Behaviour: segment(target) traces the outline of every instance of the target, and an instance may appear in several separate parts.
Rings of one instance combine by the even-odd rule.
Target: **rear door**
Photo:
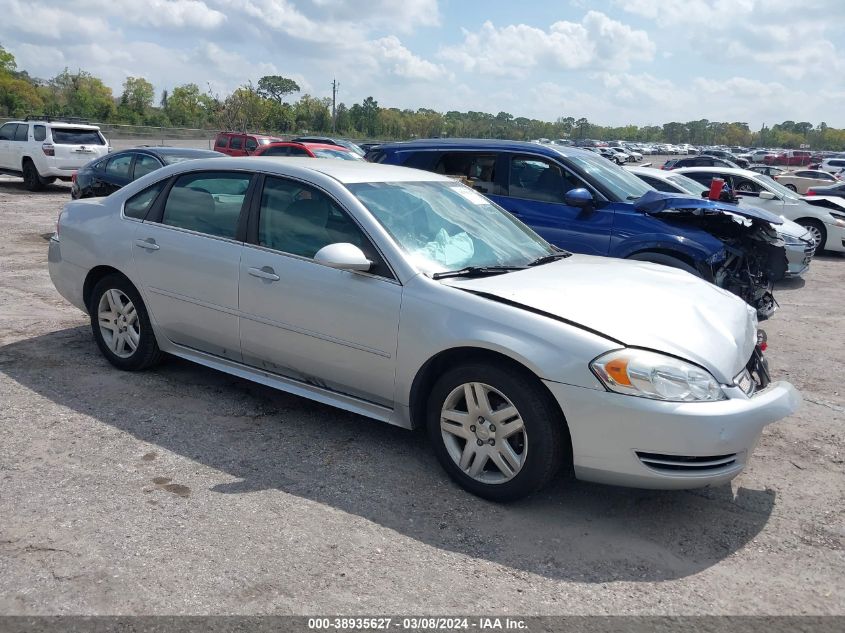
[[[229,143],[229,149],[228,154],[231,156],[243,156],[247,155],[244,144],[245,144],[245,139],[244,135],[237,135],[233,134],[230,138]]]
[[[23,157],[27,148],[27,144],[29,133],[29,123],[18,123],[15,134],[10,146],[11,151],[9,152],[12,168],[21,169]]]
[[[105,140],[97,129],[91,128],[64,127],[59,124],[53,124],[50,129],[51,139],[54,149],[54,163],[57,168],[63,170],[73,170],[78,169],[97,157],[107,154],[107,148]]]
[[[581,253],[608,255],[614,220],[614,209],[612,204],[601,201],[598,192],[571,170],[564,166],[545,157],[527,154],[508,154],[507,187],[504,195],[489,195],[489,197],[519,218],[551,243],[568,250]],[[589,208],[578,208],[564,204],[564,193],[575,188],[587,188],[594,196],[596,204]]]
[[[236,361],[241,360],[238,324],[238,279],[245,220],[242,213],[248,199],[252,177],[250,171],[191,171],[178,176],[158,198],[143,223],[139,223],[135,233],[133,256],[137,276],[142,285],[146,301],[157,324],[168,339],[179,345]]]

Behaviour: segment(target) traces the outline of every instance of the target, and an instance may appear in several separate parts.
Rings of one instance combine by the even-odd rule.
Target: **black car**
[[[845,182],[841,182],[833,185],[823,186],[813,186],[808,189],[805,195],[814,196],[814,195],[821,196],[831,196],[845,198]]]
[[[706,155],[722,159],[734,163],[737,168],[747,169],[751,163],[748,160],[741,158],[730,152],[724,150],[713,149],[702,152]],[[687,166],[712,166],[710,165],[684,165]],[[725,165],[716,165],[720,167]]]
[[[108,154],[104,157],[88,163],[73,175],[71,194],[73,199],[107,196],[140,177],[167,165],[198,158],[219,158],[225,155],[216,151],[174,147],[138,147]]]
[[[742,166],[733,161],[709,155],[700,155],[692,157],[668,160],[661,169],[675,169],[683,167],[710,167],[715,166],[722,167],[739,168]]]

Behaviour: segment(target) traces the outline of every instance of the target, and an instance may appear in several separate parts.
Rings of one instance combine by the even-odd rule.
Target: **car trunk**
[[[96,128],[58,127],[52,127],[52,141],[57,168],[67,170],[80,168],[94,158],[105,154],[107,150],[105,139]]]

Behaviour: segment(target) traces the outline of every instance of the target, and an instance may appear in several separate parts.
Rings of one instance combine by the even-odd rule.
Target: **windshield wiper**
[[[527,265],[530,266],[536,266],[541,265],[564,258],[571,256],[572,253],[565,251],[560,251],[544,256],[540,257],[534,260]]]
[[[469,266],[461,269],[450,271],[446,271],[432,274],[432,278],[436,280],[445,278],[465,276],[468,277],[501,274],[518,270],[524,270],[525,266],[496,265],[498,266]]]

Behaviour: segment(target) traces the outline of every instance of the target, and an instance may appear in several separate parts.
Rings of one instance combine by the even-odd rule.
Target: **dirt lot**
[[[86,317],[63,301],[52,287],[46,269],[47,236],[69,194],[65,184],[31,195],[14,179],[0,178],[0,417],[0,614],[360,613],[603,614],[845,614],[845,361],[845,256],[821,255],[804,280],[787,284],[776,293],[782,309],[766,325],[775,377],[789,379],[804,393],[804,406],[795,416],[767,428],[747,471],[727,487],[689,492],[639,491],[558,480],[540,495],[505,507],[475,499],[447,481],[421,435],[386,426],[174,359],[145,374],[124,374],[110,367],[95,349]]]

